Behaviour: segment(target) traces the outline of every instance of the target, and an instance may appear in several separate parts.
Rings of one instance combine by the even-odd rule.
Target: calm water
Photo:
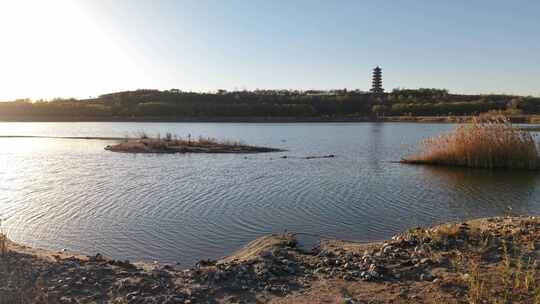
[[[188,134],[240,140],[251,144],[285,148],[288,152],[251,155],[135,155],[107,152],[102,149],[112,141],[94,140],[16,138],[0,138],[0,214],[4,228],[14,240],[30,245],[53,249],[65,248],[88,254],[100,252],[113,257],[190,264],[201,258],[215,258],[228,254],[259,235],[287,230],[302,233],[302,240],[308,243],[322,237],[368,241],[383,239],[410,227],[466,218],[502,215],[508,205],[517,213],[540,214],[540,178],[537,174],[462,170],[403,165],[391,162],[406,154],[411,145],[426,137],[451,129],[452,125],[432,124],[353,123],[265,124],[206,123],[0,123],[0,135],[67,136],[95,136],[120,137],[144,130],[150,134],[171,131],[184,136]],[[300,156],[334,154],[337,158],[305,160]]]

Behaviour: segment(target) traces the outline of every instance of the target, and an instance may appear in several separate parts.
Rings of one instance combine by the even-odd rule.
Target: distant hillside
[[[399,116],[471,115],[494,110],[506,111],[513,114],[540,114],[540,98],[504,95],[464,95],[450,94],[444,89],[396,89],[391,92],[377,95],[358,91],[337,90],[331,91],[306,91],[270,90],[205,93],[184,92],[177,90],[160,91],[156,90],[141,90],[121,92],[102,95],[94,99],[79,100],[73,99],[57,99],[50,101],[39,101],[21,100],[0,103],[0,120],[142,120],[153,119],[176,120],[206,118],[247,118],[251,117],[314,118]]]

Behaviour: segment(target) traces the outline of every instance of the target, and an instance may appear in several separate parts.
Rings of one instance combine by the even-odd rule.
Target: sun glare
[[[113,33],[97,22],[87,11],[88,7],[83,7],[75,1],[59,0],[55,1],[1,1],[0,6],[0,37],[2,47],[0,51],[0,82],[2,86],[0,100],[29,97],[34,98],[51,98],[62,94],[62,96],[84,97],[91,92],[107,91],[111,87],[127,87],[139,73],[130,53],[121,47],[120,40],[115,38]],[[26,92],[20,97],[20,92]]]

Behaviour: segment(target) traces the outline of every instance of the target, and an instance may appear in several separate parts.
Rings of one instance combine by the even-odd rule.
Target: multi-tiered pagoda
[[[382,70],[378,65],[373,71],[372,85],[371,92],[377,94],[385,92],[382,86]]]

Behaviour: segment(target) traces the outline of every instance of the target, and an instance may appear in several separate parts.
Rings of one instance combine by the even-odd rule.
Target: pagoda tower
[[[383,93],[385,91],[384,90],[382,86],[382,70],[378,65],[377,67],[373,69],[372,78],[372,85],[371,92],[377,94]]]

